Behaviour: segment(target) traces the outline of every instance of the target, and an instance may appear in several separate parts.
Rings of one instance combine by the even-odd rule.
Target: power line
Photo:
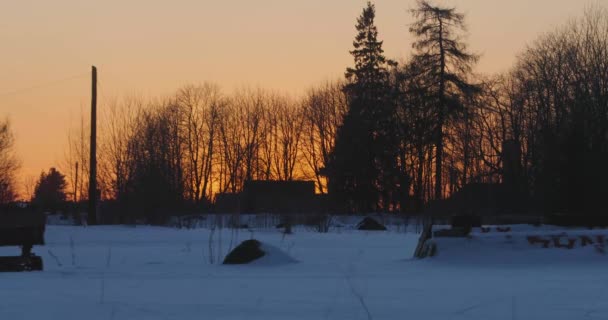
[[[62,82],[64,82],[75,79],[90,75],[87,73],[81,73],[79,74],[70,76],[70,77],[63,78],[40,84],[29,87],[19,89],[7,92],[1,93],[0,92],[0,97],[3,97],[17,94],[34,90],[38,89],[52,86]]]

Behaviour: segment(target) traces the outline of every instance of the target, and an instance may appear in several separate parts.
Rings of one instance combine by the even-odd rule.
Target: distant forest
[[[239,193],[247,180],[314,180],[318,193],[328,194],[339,210],[346,212],[421,212],[429,202],[447,198],[470,183],[502,183],[507,169],[511,181],[539,212],[590,212],[600,207],[608,189],[608,11],[600,7],[590,8],[579,17],[541,36],[521,53],[509,72],[493,76],[474,74],[473,69],[480,56],[467,48],[465,16],[455,8],[440,7],[421,0],[410,12],[412,19],[404,22],[415,39],[410,56],[395,62],[383,54],[381,35],[375,24],[375,6],[369,2],[356,21],[356,35],[350,52],[354,59],[344,78],[316,85],[298,98],[259,88],[243,88],[227,95],[214,83],[184,86],[171,96],[157,99],[122,98],[103,105],[99,127],[98,172],[102,196],[126,212],[144,212],[151,208],[175,212],[183,208],[209,209],[218,193]],[[70,131],[65,167],[61,168],[68,183],[67,198],[78,202],[87,198],[88,128],[84,120],[79,129]],[[0,172],[9,178],[2,188],[10,188],[12,173]]]

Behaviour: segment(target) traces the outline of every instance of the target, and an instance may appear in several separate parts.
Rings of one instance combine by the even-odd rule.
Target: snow
[[[437,238],[438,257],[420,260],[411,259],[419,235],[412,232],[365,232],[343,228],[322,234],[296,227],[293,235],[282,235],[279,230],[230,231],[216,232],[209,246],[209,229],[179,229],[156,227],[101,226],[95,227],[49,226],[46,233],[47,245],[33,248],[45,260],[44,272],[18,273],[0,273],[0,319],[361,319],[553,319],[608,319],[608,258],[593,245],[577,246],[571,250],[530,244],[526,238],[530,235],[548,237],[566,232],[568,237],[608,235],[608,230],[565,230],[560,228],[515,226],[508,233],[474,231],[470,239]],[[266,260],[253,265],[226,266],[219,264],[229,248],[251,237],[260,240],[270,253]],[[0,248],[0,255],[19,254],[19,248]],[[292,256],[298,263],[282,263]],[[210,246],[214,263],[210,263]]]

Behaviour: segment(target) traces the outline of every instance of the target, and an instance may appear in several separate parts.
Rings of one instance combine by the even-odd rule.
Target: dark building
[[[282,181],[260,180],[246,181],[241,197],[241,212],[245,213],[283,213],[287,214],[304,213],[310,213],[318,210],[318,200],[315,194],[315,185],[313,181]]]
[[[431,202],[429,209],[430,213],[437,216],[464,215],[495,216],[502,215],[519,215],[528,212],[528,197],[525,190],[525,183],[522,175],[521,154],[521,145],[516,140],[506,140],[502,145],[502,153],[501,151],[502,162],[501,183],[470,183],[465,185],[459,190],[454,193],[449,199]]]
[[[285,181],[263,180],[254,180],[245,182],[242,193],[223,193],[217,195],[215,203],[215,212],[222,213],[263,213],[286,214],[302,214],[319,212],[322,208],[323,197],[315,194],[315,185],[313,181]]]
[[[214,212],[219,213],[239,213],[242,211],[240,210],[241,194],[239,193],[218,193],[215,198]]]

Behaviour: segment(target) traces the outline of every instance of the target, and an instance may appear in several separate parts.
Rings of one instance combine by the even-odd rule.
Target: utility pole
[[[97,95],[97,70],[95,66],[92,66],[92,80],[91,103],[91,126],[90,141],[90,175],[89,179],[88,220],[88,225],[95,225],[97,222],[97,203],[98,197],[96,175],[96,131]]]

